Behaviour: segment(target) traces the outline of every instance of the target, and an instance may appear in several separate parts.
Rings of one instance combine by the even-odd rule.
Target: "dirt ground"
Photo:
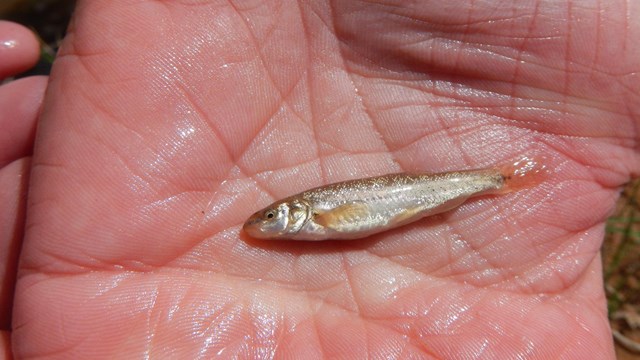
[[[616,338],[616,351],[619,359],[640,359],[640,264],[639,260],[640,254],[640,179],[636,179],[625,188],[619,201],[616,213],[609,220],[607,226],[607,233],[602,250],[605,287],[607,293],[610,322]]]

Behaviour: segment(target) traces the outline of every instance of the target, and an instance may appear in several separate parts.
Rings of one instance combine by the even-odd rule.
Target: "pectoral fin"
[[[338,231],[339,231],[345,226],[349,226],[369,216],[370,210],[368,206],[363,202],[351,202],[353,203],[348,203],[327,211],[316,213],[314,219],[316,223],[324,227]]]

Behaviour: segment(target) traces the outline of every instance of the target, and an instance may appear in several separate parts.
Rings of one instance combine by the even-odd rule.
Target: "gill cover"
[[[253,214],[245,223],[243,228],[246,233],[255,238],[267,239],[272,238],[286,238],[296,234],[300,231],[309,217],[310,207],[304,202],[293,198],[292,200],[279,202],[272,205]]]

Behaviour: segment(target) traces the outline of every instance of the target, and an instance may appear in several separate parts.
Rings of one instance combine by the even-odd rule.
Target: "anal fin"
[[[417,220],[417,216],[423,212],[423,209],[419,207],[415,207],[413,208],[409,208],[404,210],[392,218],[390,222],[394,226],[399,226]]]

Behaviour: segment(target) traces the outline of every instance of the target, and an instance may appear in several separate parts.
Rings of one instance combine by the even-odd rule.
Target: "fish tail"
[[[544,181],[548,174],[548,170],[545,164],[546,160],[544,157],[524,157],[512,163],[499,168],[500,171],[504,180],[504,185],[501,192],[506,193],[532,187],[537,185]]]

